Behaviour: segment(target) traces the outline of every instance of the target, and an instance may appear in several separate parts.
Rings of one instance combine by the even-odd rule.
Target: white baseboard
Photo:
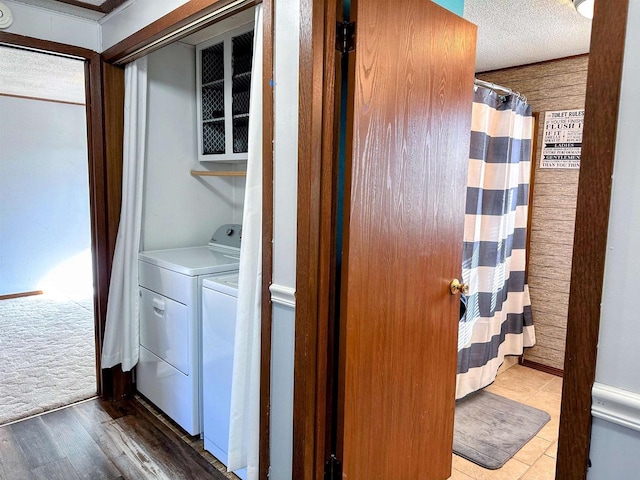
[[[640,432],[640,394],[596,382],[593,387],[592,392],[592,415],[596,417]]]

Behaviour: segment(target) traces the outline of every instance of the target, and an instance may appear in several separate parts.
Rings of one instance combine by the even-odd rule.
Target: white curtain
[[[137,364],[139,356],[139,329],[138,254],[140,245],[145,149],[147,97],[147,58],[141,58],[127,65],[125,71],[124,139],[123,152],[122,206],[114,256],[108,300],[105,333],[102,354],[102,368],[108,368],[122,363],[122,371],[129,371]]]
[[[258,479],[260,388],[260,365],[262,254],[262,78],[263,37],[262,18],[262,5],[257,5],[255,13],[254,43],[251,88],[247,174],[243,218],[243,232],[240,259],[238,305],[233,368],[229,438],[228,470],[233,471],[247,467],[247,480]]]

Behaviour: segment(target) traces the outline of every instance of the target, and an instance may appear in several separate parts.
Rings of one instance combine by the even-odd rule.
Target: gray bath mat
[[[456,402],[453,452],[487,469],[497,469],[501,467],[527,443],[550,419],[550,415],[546,412],[485,391],[478,391]]]

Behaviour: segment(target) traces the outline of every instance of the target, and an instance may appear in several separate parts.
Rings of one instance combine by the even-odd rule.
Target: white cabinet
[[[197,45],[196,52],[197,104],[198,126],[198,149],[200,161],[227,161],[247,160],[250,88],[253,53],[253,25],[249,24]]]

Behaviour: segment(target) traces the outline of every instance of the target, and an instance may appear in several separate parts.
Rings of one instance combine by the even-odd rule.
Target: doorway
[[[522,357],[506,357],[498,376],[485,390],[547,412],[551,421],[500,470],[494,475],[509,472],[510,476],[543,474],[550,479],[554,476],[559,425],[570,284],[576,205],[580,168],[546,168],[542,161],[544,148],[545,116],[548,112],[584,113],[589,56],[585,54],[538,63],[477,73],[477,77],[481,80],[509,88],[525,97],[533,112],[534,129],[530,163],[531,177],[529,195],[527,237],[527,280],[531,301],[531,311],[536,338],[535,346],[525,349]],[[486,473],[470,462],[454,457],[454,470],[472,477]],[[588,24],[587,20],[578,16],[575,21]]]
[[[323,319],[326,312],[317,306],[317,297],[324,295],[324,282],[328,280],[324,274],[318,275],[317,270],[314,265],[318,257],[324,256],[324,251],[331,248],[324,235],[312,236],[308,239],[299,234],[298,239],[303,247],[311,246],[311,254],[305,250],[305,255],[309,258],[309,262],[299,256],[299,269],[309,269],[302,274],[312,276],[311,292],[298,291],[298,309],[305,314],[300,316],[299,321],[295,326],[303,330],[299,335],[296,330],[296,410],[294,432],[294,443],[297,449],[296,460],[294,464],[294,471],[308,478],[312,478],[309,472],[315,468],[315,475],[322,471],[324,461],[320,460],[323,456],[322,446],[314,451],[308,447],[309,435],[315,435],[316,439],[321,438],[325,419],[323,406],[316,403],[323,393],[325,382],[324,372],[325,365],[318,359],[321,353],[318,349],[322,347],[327,337],[327,331]],[[316,190],[309,192],[301,192],[300,201],[300,207],[305,209],[304,215],[312,215],[313,217],[305,221],[304,226],[324,227],[323,208],[325,204],[321,201],[315,203],[313,196]],[[325,156],[324,150],[312,150],[313,140],[310,145],[301,146],[301,163],[304,163],[304,172],[310,171],[323,165],[332,152]],[[302,76],[309,91],[320,88],[312,78],[312,73],[320,66],[315,64],[304,71],[310,77]],[[331,133],[323,130],[320,118],[316,125],[316,136],[322,135],[323,140],[330,138]],[[331,76],[331,56],[328,52],[324,62],[325,79]],[[579,461],[574,461],[566,457],[567,450],[564,459],[567,465],[571,465],[574,472],[584,470],[584,466],[578,465]],[[324,97],[325,107],[325,113],[324,124],[331,123],[331,116],[333,112],[325,106],[333,104]],[[582,399],[583,395],[588,402],[588,389],[582,388],[579,394],[584,412],[588,412],[588,407]],[[576,421],[575,405],[563,405],[564,409],[570,412],[571,421]],[[572,384],[576,381],[576,374],[572,369],[578,365],[571,359],[566,362],[571,368]],[[315,432],[310,426],[306,415],[311,415],[311,411],[315,411]],[[303,48],[310,58],[314,55],[308,52],[316,52],[310,41],[308,45],[303,43]],[[330,36],[332,32],[327,33],[313,28],[314,24],[310,22],[309,27],[320,36]],[[309,370],[313,370],[318,374],[313,378],[317,380],[316,385],[308,376]],[[582,346],[586,355],[593,350],[590,344]],[[570,344],[573,349],[572,353],[576,353],[577,339]],[[333,5],[327,5],[325,13],[334,11]],[[303,160],[302,153],[309,154],[310,161]],[[586,445],[586,439],[581,437],[580,441]],[[324,192],[323,185],[317,189]],[[589,377],[590,373],[585,372],[585,377]],[[580,422],[586,420],[581,415]],[[579,448],[582,454],[583,448],[582,444]],[[321,247],[316,248],[316,241]],[[318,391],[320,396],[314,396]],[[570,441],[567,436],[567,446]],[[304,279],[303,275],[297,278]],[[581,380],[579,385],[584,386]],[[582,227],[576,227],[578,231]],[[593,339],[590,330],[590,338]],[[307,467],[302,469],[303,464]],[[303,233],[307,235],[306,229]],[[312,120],[311,115],[308,120]]]
[[[0,335],[3,343],[0,379],[3,391],[1,424],[10,422],[92,397],[97,394],[93,274],[87,133],[85,61],[82,59],[0,45],[0,240],[2,276],[0,280]]]

